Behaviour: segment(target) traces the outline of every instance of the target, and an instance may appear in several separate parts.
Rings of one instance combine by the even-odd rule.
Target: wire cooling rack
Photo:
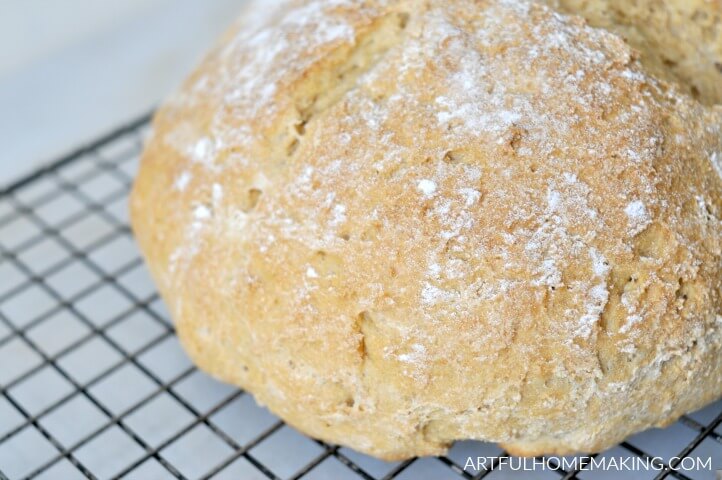
[[[566,470],[522,471],[509,464],[479,471],[467,464],[467,457],[504,458],[507,454],[495,445],[478,442],[458,442],[446,456],[391,463],[379,461],[351,450],[316,441],[299,434],[253,401],[251,395],[217,382],[194,368],[179,347],[172,325],[139,257],[128,227],[126,197],[137,166],[142,141],[148,130],[148,115],[92,145],[41,170],[0,192],[0,480],[27,478],[72,480],[76,478],[189,479],[402,479],[611,478],[715,478],[714,468],[722,469],[722,401],[690,415],[665,430],[647,431],[598,456],[646,458],[696,457],[713,459],[712,469],[678,472],[669,469],[680,463],[658,464],[659,470],[618,472]]]

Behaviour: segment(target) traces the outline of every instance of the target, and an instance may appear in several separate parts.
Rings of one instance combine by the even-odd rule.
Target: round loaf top
[[[540,4],[513,0],[455,1],[296,0],[253,9],[226,36],[157,115],[130,201],[133,229],[186,349],[198,365],[217,377],[247,389],[290,424],[311,435],[389,459],[443,452],[453,440],[471,438],[499,442],[516,454],[598,451],[647,426],[662,425],[722,395],[722,107],[701,103],[670,82],[650,74],[622,38]]]

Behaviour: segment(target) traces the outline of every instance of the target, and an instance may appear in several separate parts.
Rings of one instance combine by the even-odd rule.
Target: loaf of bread
[[[722,395],[722,128],[719,1],[552,1],[542,4],[520,0],[291,0],[255,4],[157,113],[131,198],[133,230],[186,350],[202,370],[245,389],[292,426],[309,435],[391,460],[442,453],[457,439],[497,441],[515,455],[600,451],[645,428],[665,425]],[[643,13],[648,9],[664,20],[654,25]]]

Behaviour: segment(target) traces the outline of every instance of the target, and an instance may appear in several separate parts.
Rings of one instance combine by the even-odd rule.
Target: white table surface
[[[242,8],[246,0],[0,0],[0,188],[46,163],[149,111],[177,85]]]

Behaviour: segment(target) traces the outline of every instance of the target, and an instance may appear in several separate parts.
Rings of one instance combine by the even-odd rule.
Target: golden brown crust
[[[332,1],[287,1],[280,10],[237,26],[157,115],[131,199],[133,229],[186,349],[200,367],[223,380],[242,386],[290,424],[313,436],[389,459],[442,453],[454,440],[471,438],[500,442],[512,452],[527,455],[601,450],[642,429],[665,424],[721,395],[722,109],[703,105],[645,70],[623,39],[540,5],[516,1]]]

